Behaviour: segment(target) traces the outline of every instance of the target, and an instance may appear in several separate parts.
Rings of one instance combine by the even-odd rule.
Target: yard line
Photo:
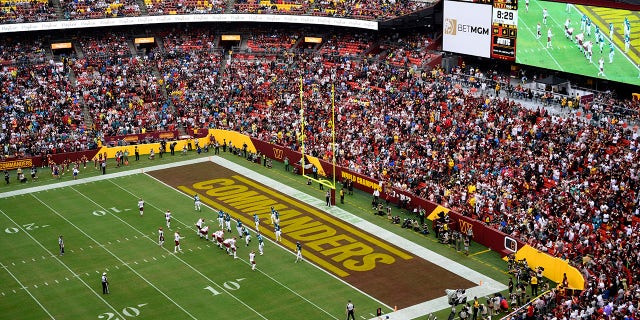
[[[546,49],[546,45],[544,45],[540,39],[536,39],[536,40],[544,50],[551,58],[556,64],[557,65],[559,70],[562,71],[564,71],[562,67],[552,54],[549,51],[547,47]],[[536,36],[529,26],[525,23],[525,24],[524,28],[532,34],[535,39],[536,37]]]
[[[167,249],[163,247],[163,250],[167,251],[171,256],[177,259],[192,270],[197,273],[204,278],[226,293],[234,299],[239,302],[247,308],[263,319],[268,320],[266,317],[253,308],[221,286],[192,266],[177,255],[173,254]],[[112,216],[128,226],[136,232],[142,235],[143,237],[156,244],[156,241],[139,230],[131,225],[127,222],[119,217],[108,210],[103,206],[99,204],[89,197],[85,195],[73,187],[69,187],[83,197],[85,198],[107,212]],[[120,188],[117,184],[110,180],[106,180],[108,181]],[[121,188],[123,190],[131,194],[133,193]],[[161,212],[163,211],[155,207]],[[186,226],[188,226],[181,222],[179,222]]]
[[[322,271],[328,275],[375,301],[388,308],[393,309],[392,307],[384,303],[378,299],[363,291],[340,278],[315,264],[309,263],[311,265]],[[165,186],[169,189],[188,198],[192,198],[190,196],[174,188],[162,181],[146,173],[143,174],[145,175],[161,184]],[[220,165],[237,172],[245,176],[250,176],[245,173],[234,170],[224,163],[220,163],[212,160],[208,160],[206,161]],[[266,236],[265,238],[266,240],[286,251],[290,251],[279,243],[274,241]],[[138,198],[135,194],[125,189],[109,180],[112,184]],[[215,211],[215,209],[203,203],[203,205]],[[248,226],[244,227],[251,229],[255,234],[256,230]],[[153,207],[162,212],[164,211],[155,206],[151,205]],[[285,286],[286,289],[297,294],[291,289]],[[177,221],[186,226],[191,227],[178,220]],[[253,175],[257,172],[251,171]],[[341,219],[345,220],[344,218]]]
[[[260,270],[257,270],[279,285],[300,298],[331,317],[336,320],[337,318],[321,307],[304,297],[294,290],[285,285],[269,275],[265,273]],[[189,196],[169,186],[165,183],[147,174],[146,175],[152,179],[166,186],[170,189],[186,197],[190,198]],[[139,197],[130,191],[117,184],[116,184],[109,180],[112,183],[119,188],[137,198]],[[282,249],[289,252],[291,252],[278,243],[274,242],[271,239],[264,237],[269,241],[278,246]],[[312,263],[309,263],[344,283],[345,282]],[[176,218],[175,220],[181,224],[189,228],[190,226]],[[161,212],[164,212],[159,208],[150,203],[149,204],[150,206]],[[351,287],[364,294],[370,297],[370,296],[356,288],[347,283]],[[251,230],[255,233],[257,231],[247,226],[244,227]],[[247,264],[250,263],[242,258],[238,258]],[[204,206],[208,207],[213,210],[209,205],[203,204]],[[371,298],[373,299],[377,301],[377,299]]]
[[[81,233],[91,240],[97,244],[101,244],[83,230],[70,221],[46,203],[37,197],[33,194],[31,194],[32,197],[41,203],[55,214],[75,228]],[[197,319],[181,306],[178,304],[161,290],[148,280],[141,275],[134,269],[132,267],[128,266],[131,271],[152,287],[175,305],[191,318],[193,319]],[[122,259],[105,247],[102,247],[103,249],[115,258],[122,263],[125,263]],[[77,190],[72,187],[69,187],[73,190],[79,193]]]
[[[68,266],[57,256],[53,255],[44,245],[37,240],[20,225],[15,222],[12,218],[8,216],[5,212],[0,209],[0,213],[1,213],[14,224],[24,233],[35,242],[44,250],[48,253],[70,272],[73,276],[80,280],[87,288],[103,302],[117,315],[122,318],[124,318],[118,310],[117,310],[108,302],[101,296],[90,286],[83,280]],[[68,280],[68,278],[64,278]]]
[[[41,304],[39,300],[32,295],[32,294],[21,282],[4,264],[0,263],[0,267],[6,271],[18,284],[19,286],[24,287],[25,287],[25,290],[28,294],[40,307],[51,319],[55,319],[51,313]],[[3,297],[4,296],[4,292],[2,292]]]

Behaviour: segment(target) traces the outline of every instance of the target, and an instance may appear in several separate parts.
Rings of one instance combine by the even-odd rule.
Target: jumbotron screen
[[[443,50],[482,57],[490,58],[491,40],[491,19],[492,5],[485,2],[472,2],[454,1],[444,0],[443,21]]]
[[[632,28],[640,28],[640,18],[637,11],[597,7],[566,3],[534,0],[521,0],[517,10],[518,22],[516,61],[518,63],[619,82],[640,85],[640,53],[637,49],[640,45],[639,33],[632,34]]]

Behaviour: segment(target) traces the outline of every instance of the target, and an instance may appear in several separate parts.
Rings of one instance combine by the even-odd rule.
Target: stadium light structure
[[[313,164],[307,168],[305,149],[305,142],[306,138],[305,129],[305,113],[303,83],[303,78],[301,75],[300,80],[299,97],[300,95],[300,112],[301,132],[300,136],[301,146],[301,154],[302,156],[300,161],[301,169],[301,175],[312,181],[314,181],[329,188],[331,193],[331,202],[333,206],[335,203],[336,181],[336,158],[335,135],[335,86],[332,82],[331,93],[331,104],[332,112],[330,124],[332,140],[331,144],[332,162],[332,167],[331,180],[320,178],[317,179],[312,176],[307,175],[305,170],[309,168],[310,169]]]

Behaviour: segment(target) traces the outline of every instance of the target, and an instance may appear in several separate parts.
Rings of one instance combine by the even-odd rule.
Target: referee
[[[102,275],[101,279],[102,287],[103,294],[109,294],[109,290],[108,283],[107,274],[105,271]]]
[[[355,308],[351,300],[349,300],[346,306],[347,320],[348,320],[350,319],[355,320],[354,311],[355,313]]]

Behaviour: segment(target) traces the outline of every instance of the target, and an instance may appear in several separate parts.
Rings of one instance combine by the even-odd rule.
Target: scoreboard
[[[516,49],[516,44],[518,17],[518,0],[493,0],[493,2],[491,36],[491,57],[493,58],[511,61],[515,61]]]

